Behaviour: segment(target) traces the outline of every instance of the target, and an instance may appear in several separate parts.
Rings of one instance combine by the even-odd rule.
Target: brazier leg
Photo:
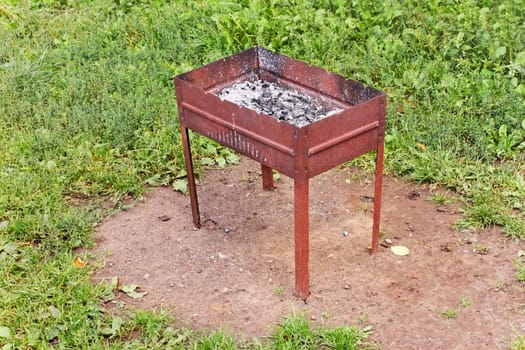
[[[373,224],[371,254],[377,253],[379,242],[380,216],[381,207],[382,191],[382,178],[383,168],[384,148],[384,144],[381,142],[378,146],[376,156],[376,163],[375,186],[374,201]]]
[[[265,190],[273,190],[274,188],[273,176],[273,172],[272,168],[269,167],[262,164],[261,165],[263,188]]]
[[[295,286],[295,295],[305,300],[310,295],[309,286],[309,202],[308,204],[309,191],[308,178],[294,179],[294,219],[295,241],[295,277],[296,281]]]
[[[191,206],[192,211],[193,221],[195,227],[200,228],[201,226],[199,208],[195,180],[192,160],[191,151],[189,140],[189,133],[188,128],[181,125],[181,132],[183,147],[186,170],[188,183]]]

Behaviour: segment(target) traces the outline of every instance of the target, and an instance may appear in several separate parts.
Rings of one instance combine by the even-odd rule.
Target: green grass
[[[525,337],[524,335],[520,335],[515,338],[510,345],[509,350],[525,350]]]
[[[465,308],[469,307],[472,303],[472,300],[468,297],[461,297],[459,300],[459,304],[464,308]]]
[[[374,348],[375,345],[367,342],[368,333],[355,327],[342,326],[331,329],[319,328],[313,328],[309,322],[302,316],[296,315],[292,315],[276,328],[271,338],[272,342],[269,348],[282,349],[318,349],[322,348],[331,349],[343,349],[348,350],[366,348]]]
[[[444,310],[440,314],[440,316],[448,320],[450,320],[458,317],[459,313],[457,309],[453,308],[452,308]]]
[[[168,315],[158,312],[113,316],[100,308],[100,301],[113,292],[104,285],[93,286],[89,281],[90,269],[75,268],[73,248],[92,246],[93,227],[109,214],[99,204],[110,199],[118,209],[128,197],[140,197],[146,184],[170,184],[184,190],[184,171],[172,80],[172,76],[257,44],[321,66],[386,91],[389,96],[386,144],[386,171],[398,176],[443,186],[457,193],[465,214],[457,225],[476,228],[500,225],[510,237],[525,238],[525,97],[525,48],[524,11],[519,0],[489,1],[415,1],[393,2],[325,0],[220,1],[100,0],[0,0],[0,220],[0,346],[7,348],[177,348],[258,347],[257,342],[246,344],[219,331],[204,336],[187,329],[174,329]],[[294,319],[291,324],[284,322],[268,342],[276,348],[323,346],[330,348],[362,348],[363,333],[349,327],[321,330],[312,329],[304,320]],[[238,161],[234,153],[195,135],[192,139],[198,172],[211,163],[221,166]],[[357,160],[366,167],[373,158],[369,155]],[[434,201],[446,203],[448,198],[435,196]],[[285,335],[292,330],[300,336]]]
[[[433,193],[430,198],[431,201],[438,205],[448,205],[457,202],[457,198],[456,198],[452,196],[447,192],[447,193]]]
[[[514,259],[514,264],[516,272],[516,280],[520,282],[525,282],[525,263],[520,259],[516,259],[515,261]]]

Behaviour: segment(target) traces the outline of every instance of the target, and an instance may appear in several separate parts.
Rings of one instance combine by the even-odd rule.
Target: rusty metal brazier
[[[189,188],[194,226],[200,227],[200,218],[189,139],[189,129],[216,141],[260,163],[262,170],[263,189],[273,189],[272,168],[294,179],[295,290],[297,297],[307,298],[309,294],[309,179],[342,163],[372,150],[377,150],[371,254],[378,249],[386,105],[386,94],[320,68],[259,47],[258,46],[177,76],[174,80]],[[235,83],[254,78],[287,86],[312,96],[316,96],[340,110],[325,118],[301,127],[293,125],[217,97],[218,91]]]

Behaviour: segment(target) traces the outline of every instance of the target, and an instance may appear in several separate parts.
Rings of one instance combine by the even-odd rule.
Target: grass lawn
[[[73,249],[92,246],[93,227],[109,214],[100,203],[110,200],[123,207],[125,198],[140,197],[145,185],[184,187],[184,172],[172,76],[257,44],[326,68],[389,93],[385,162],[387,171],[397,176],[447,187],[460,195],[464,216],[456,225],[478,229],[499,224],[510,238],[525,239],[525,9],[520,0],[480,1],[432,0],[428,1],[256,0],[227,1],[95,0],[0,0],[0,349],[67,348],[135,349],[168,348],[228,349],[245,348],[314,349],[321,347],[341,349],[369,349],[366,330],[348,326],[334,329],[315,329],[299,316],[289,316],[267,340],[243,342],[220,331],[205,335],[186,329],[173,329],[171,317],[165,312],[137,312],[119,316],[108,314],[99,304],[113,293],[112,286],[90,284],[91,268],[77,268]],[[213,162],[223,167],[239,159],[230,151],[197,136],[192,139],[198,171]],[[365,167],[372,165],[372,154],[352,162]],[[523,335],[508,347],[523,349]],[[523,265],[516,262],[517,277],[522,279]]]

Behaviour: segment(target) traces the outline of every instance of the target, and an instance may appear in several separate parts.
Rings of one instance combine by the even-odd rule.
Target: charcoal
[[[340,111],[340,109],[331,108],[319,98],[314,97],[287,86],[271,82],[260,80],[251,81],[247,80],[224,88],[217,93],[219,97],[239,105],[273,117],[280,121],[288,122],[299,127],[304,126],[331,115]]]

